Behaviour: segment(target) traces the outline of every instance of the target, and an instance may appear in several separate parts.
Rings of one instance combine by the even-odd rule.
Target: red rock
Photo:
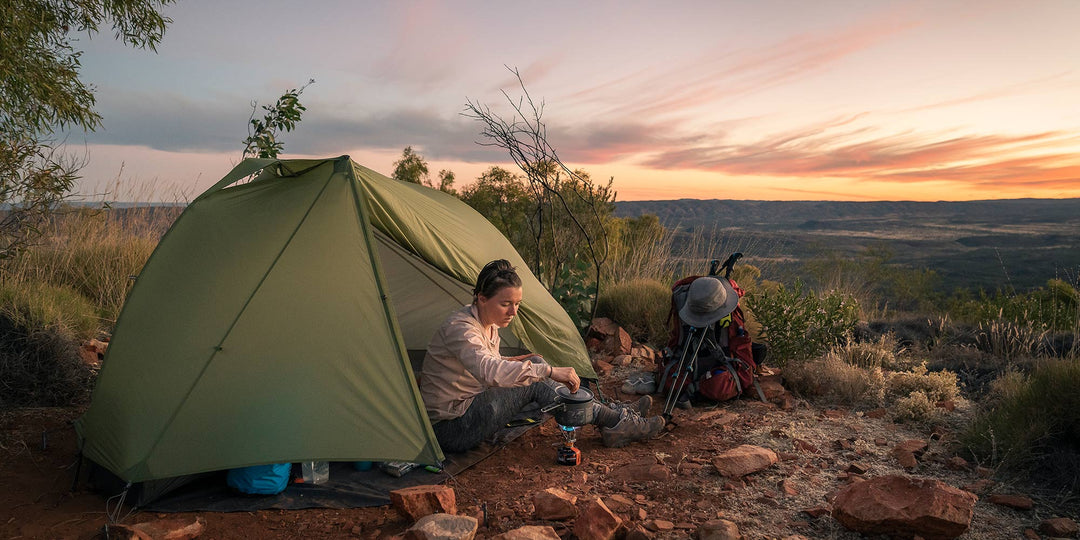
[[[575,521],[573,532],[580,540],[612,540],[624,521],[612,512],[598,497],[586,502],[579,517]]]
[[[404,516],[411,520],[416,521],[428,515],[437,513],[456,514],[456,500],[454,490],[448,486],[440,485],[424,485],[395,490],[390,492],[391,504]]]
[[[786,392],[780,396],[772,401],[778,405],[782,410],[789,411],[794,409],[796,402],[794,397],[790,392]]]
[[[670,531],[675,528],[675,524],[670,521],[657,519],[649,522],[646,527],[654,531]]]
[[[712,426],[722,426],[730,424],[739,419],[738,415],[727,410],[723,409],[714,409],[712,410],[706,411],[696,416],[695,420],[703,422],[707,422]]]
[[[995,472],[993,470],[985,467],[980,466],[975,469],[976,474],[983,478],[991,478]]]
[[[615,356],[622,355],[629,355],[632,347],[632,340],[628,333],[623,328],[619,327],[616,333],[605,338],[603,346],[606,351]]]
[[[883,408],[879,408],[873,410],[867,411],[864,415],[869,418],[879,419],[884,418],[887,414],[887,410]]]
[[[130,526],[133,530],[146,535],[146,537],[155,540],[188,540],[196,538],[205,531],[205,521],[200,517],[196,517],[194,521],[181,518],[173,519],[162,519],[154,521],[140,523]]]
[[[1071,538],[1076,536],[1080,531],[1076,522],[1070,518],[1061,517],[1044,520],[1039,526],[1039,531],[1053,537],[1058,537]]]
[[[1029,540],[1040,540],[1041,537],[1032,529],[1028,528],[1023,531],[1024,537]]]
[[[619,327],[615,322],[608,318],[604,317],[605,318],[597,318],[592,321],[587,334],[592,337],[596,337],[602,340],[607,337],[616,334],[619,328]]]
[[[612,364],[603,360],[597,360],[594,364],[594,369],[599,376],[605,376],[609,375],[613,368]]]
[[[614,357],[612,364],[616,366],[626,367],[630,365],[632,360],[631,355],[627,354],[622,354]]]
[[[436,513],[422,517],[411,527],[407,530],[404,536],[404,540],[471,540],[475,537],[478,527],[478,522],[475,518],[468,516],[459,516],[443,513]]]
[[[503,533],[494,537],[495,540],[560,540],[560,538],[553,528],[549,526],[525,526]]]
[[[93,368],[101,367],[100,365],[108,346],[108,342],[103,342],[96,339],[91,339],[82,344],[78,351],[81,358],[85,364]]]
[[[896,447],[891,452],[899,464],[906,469],[910,469],[914,468],[919,464],[915,456],[912,452],[900,447]]]
[[[1033,500],[1023,495],[997,494],[993,494],[988,497],[989,502],[999,505],[1009,507],[1020,510],[1031,510],[1033,507]]]
[[[767,401],[773,402],[786,393],[786,390],[777,378],[771,378],[767,379],[759,379],[759,385]],[[751,393],[756,397],[756,390],[750,389]]]
[[[768,468],[777,462],[779,458],[775,452],[765,448],[749,445],[743,445],[717,454],[713,459],[713,465],[721,475],[729,477],[741,477]]]
[[[845,416],[845,411],[841,410],[825,410],[822,414],[827,418],[841,418]]]
[[[616,468],[611,472],[611,479],[616,481],[635,482],[656,481],[665,482],[670,480],[672,475],[670,470],[666,466],[654,463],[650,464],[633,464]]]
[[[652,540],[652,535],[647,532],[641,525],[635,525],[628,531],[626,535],[625,540]]]
[[[897,444],[894,448],[902,449],[911,452],[917,456],[921,456],[923,452],[927,449],[928,444],[925,440],[912,439]]]
[[[603,499],[608,508],[615,512],[622,513],[629,512],[635,505],[633,501],[626,497],[620,494],[613,494]]]
[[[964,470],[969,467],[969,463],[963,458],[958,456],[954,456],[946,462],[946,467],[951,470]]]
[[[817,507],[802,509],[801,512],[806,514],[813,518],[817,518],[825,515],[829,515],[830,511],[827,507]]]
[[[600,351],[603,345],[603,340],[593,337],[589,337],[591,338],[586,339],[585,343],[588,351],[595,353]]]
[[[820,449],[808,442],[800,439],[793,439],[793,445],[796,450],[805,453],[810,453],[817,454],[821,453]]]
[[[549,488],[533,494],[532,499],[537,519],[557,521],[574,518],[577,514],[577,497],[557,488]]]
[[[798,495],[798,491],[795,486],[794,481],[788,478],[781,481],[779,487],[781,492],[789,496],[794,496]]]
[[[867,465],[860,463],[856,462],[849,465],[847,472],[860,475],[865,474],[869,471],[869,467]]]
[[[888,441],[886,439],[882,438],[875,438],[874,442],[876,446],[880,446],[879,447],[888,445]]]
[[[973,494],[947,485],[937,480],[890,475],[848,485],[840,490],[833,502],[832,516],[849,529],[865,534],[918,535],[928,539],[939,540],[956,538],[967,530],[971,522],[977,497]]]
[[[799,459],[800,456],[798,454],[787,452],[778,452],[778,457],[783,461],[791,461]]]

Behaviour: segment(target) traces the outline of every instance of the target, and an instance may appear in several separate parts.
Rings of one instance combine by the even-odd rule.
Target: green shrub
[[[602,291],[597,308],[597,316],[610,318],[623,327],[635,340],[657,346],[662,346],[667,343],[668,335],[667,319],[671,304],[671,291],[670,287],[658,281],[649,279],[636,279],[615,284]]]
[[[845,342],[849,338],[857,323],[859,310],[857,302],[851,297],[835,291],[819,295],[811,291],[804,291],[801,281],[797,281],[790,290],[779,284],[771,288],[762,288],[761,292],[750,293],[744,298],[761,328],[763,340],[768,343],[771,357],[777,365],[783,366],[789,363],[799,363],[822,354],[832,347]]]
[[[971,425],[962,437],[962,441],[977,458],[993,465],[1015,470],[1024,470],[1032,474],[1035,479],[1074,489],[1080,476],[1080,404],[1080,360],[1047,360],[1039,363],[1027,376],[1010,371],[993,383],[991,393],[982,405]]]
[[[987,325],[994,322],[1009,323],[1038,331],[1076,332],[1080,327],[1080,293],[1075,285],[1060,279],[1050,279],[1044,287],[1025,293],[1001,291],[991,294],[981,291],[977,297],[965,292],[959,292],[950,299],[947,305],[948,313],[958,321],[978,325]]]

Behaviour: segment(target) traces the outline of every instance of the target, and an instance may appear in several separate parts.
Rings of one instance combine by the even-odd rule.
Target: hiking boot
[[[640,416],[644,416],[648,414],[652,406],[652,398],[647,395],[640,397],[636,402],[630,403],[619,403],[613,402],[608,404],[609,407],[618,411],[627,410],[635,412]]]
[[[612,428],[601,428],[601,436],[603,444],[608,447],[616,448],[624,446],[634,441],[653,438],[664,429],[665,421],[660,415],[646,418],[628,410],[623,410],[621,421]]]

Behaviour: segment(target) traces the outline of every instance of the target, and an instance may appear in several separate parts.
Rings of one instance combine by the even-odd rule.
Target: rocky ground
[[[830,515],[834,498],[844,487],[890,475],[919,479],[933,479],[979,496],[963,539],[1046,538],[1044,520],[1062,517],[1076,519],[1076,508],[1067,506],[1068,498],[1040,498],[994,479],[993,472],[959,460],[949,448],[954,436],[945,427],[929,433],[893,423],[873,412],[826,409],[795,399],[773,399],[779,404],[743,399],[708,408],[676,410],[670,429],[657,439],[617,449],[603,447],[593,427],[584,427],[578,441],[584,463],[570,467],[554,463],[559,428],[551,420],[448,483],[455,493],[457,513],[478,519],[477,537],[491,537],[528,525],[548,526],[561,537],[572,537],[581,518],[556,519],[537,515],[534,496],[552,487],[560,490],[584,512],[596,497],[624,523],[619,532],[637,538],[688,538],[716,519],[733,522],[744,538],[863,538]],[[0,538],[100,538],[106,520],[106,501],[95,493],[71,489],[76,442],[69,422],[81,412],[74,408],[20,410],[0,414]],[[275,511],[168,515],[139,513],[125,517],[124,524],[177,519],[182,523],[200,522],[202,539],[295,538],[386,538],[403,534],[414,523],[391,506],[348,510]],[[722,476],[725,465],[716,457],[744,444],[771,452],[777,461],[765,460],[764,469],[741,476]],[[619,395],[618,388],[630,368],[616,368],[603,379],[607,397],[631,399],[637,396]],[[962,407],[949,414],[966,414]]]

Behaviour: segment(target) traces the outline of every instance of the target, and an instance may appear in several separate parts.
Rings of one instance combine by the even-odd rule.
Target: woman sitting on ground
[[[570,392],[577,392],[581,381],[572,367],[552,367],[538,355],[500,356],[498,329],[507,327],[516,314],[523,295],[521,279],[507,260],[496,260],[486,265],[478,276],[472,303],[450,315],[431,339],[421,370],[420,390],[437,439],[444,451],[457,452],[472,449],[493,435],[527,405],[534,402],[542,406],[556,403],[556,387],[564,384]],[[643,418],[651,406],[651,398],[645,396],[634,405],[593,403],[592,423],[600,427],[602,440],[606,446],[621,447],[633,441],[653,437],[662,430],[665,421],[659,416]]]

